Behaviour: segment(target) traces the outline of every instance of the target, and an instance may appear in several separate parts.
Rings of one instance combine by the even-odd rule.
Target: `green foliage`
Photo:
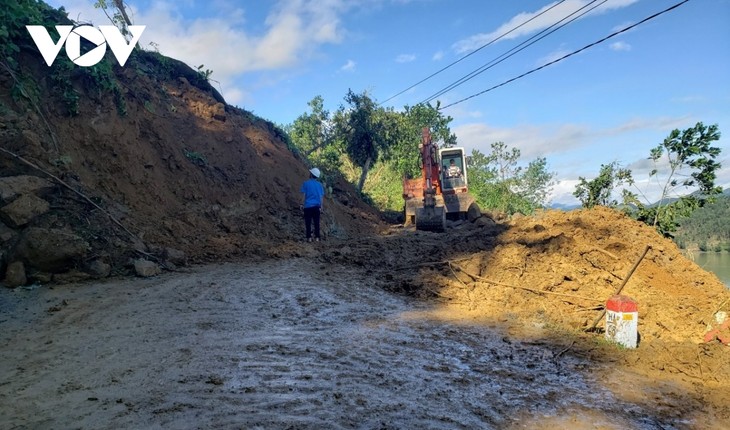
[[[730,196],[725,196],[718,198],[714,203],[709,203],[693,212],[690,216],[682,220],[681,224],[676,233],[674,240],[681,248],[691,248],[698,247],[700,243],[712,244],[713,249],[727,250],[730,246]]]
[[[597,205],[603,206],[614,207],[620,203],[612,197],[615,189],[623,184],[631,181],[631,171],[622,167],[615,161],[609,164],[602,164],[597,177],[589,181],[583,177],[579,177],[579,182],[573,194],[581,203],[584,208],[591,208]]]
[[[449,124],[453,119],[439,111],[439,103],[435,107],[428,104],[419,104],[414,106],[405,106],[403,113],[392,113],[396,117],[392,120],[396,125],[397,133],[392,144],[386,150],[384,158],[391,162],[394,168],[401,176],[416,177],[421,174],[420,165],[420,153],[419,148],[422,138],[422,129],[427,126],[431,131],[432,139],[442,147],[455,146],[457,137],[450,131]]]
[[[17,54],[23,49],[36,48],[25,27],[27,25],[44,25],[51,29],[53,24],[64,24],[68,22],[65,10],[61,8],[57,10],[41,1],[31,0],[1,0],[0,5],[0,60],[14,69],[17,68]]]
[[[510,214],[518,213],[531,214],[537,209],[544,206],[554,184],[555,173],[548,172],[546,158],[539,158],[530,162],[526,169],[517,165],[520,154],[519,149],[515,148],[510,149],[504,142],[496,142],[491,145],[492,153],[486,155],[475,149],[467,160],[469,188],[470,192],[482,208],[496,210]]]
[[[340,160],[344,153],[344,148],[341,140],[336,138],[334,131],[335,125],[329,111],[324,109],[324,102],[322,96],[315,96],[308,104],[310,111],[299,116],[288,128],[288,132],[291,139],[291,149],[308,160],[310,165],[317,166],[323,171],[332,172],[337,171],[341,163]]]
[[[402,180],[402,176],[396,171],[391,163],[382,161],[373,166],[364,186],[363,192],[369,196],[375,207],[382,211],[398,212],[401,213],[403,208],[403,202],[402,193],[403,189]]]
[[[674,236],[681,220],[691,215],[695,210],[714,200],[716,195],[722,191],[721,187],[715,186],[716,173],[721,166],[715,159],[721,154],[720,147],[713,147],[712,143],[719,140],[721,135],[717,125],[706,126],[700,121],[694,126],[681,131],[677,129],[671,131],[670,135],[659,145],[651,150],[649,159],[655,164],[649,176],[656,179],[662,189],[659,201],[655,204],[639,201],[637,194],[625,192],[626,200],[636,205],[635,215],[637,219],[655,227],[663,236]],[[679,191],[690,191],[691,187],[697,187],[696,193],[680,196]],[[663,183],[660,176],[664,172]]]
[[[209,81],[213,71],[209,69],[204,69],[204,65],[200,64],[197,68],[197,72],[201,77],[207,81]]]
[[[649,174],[649,179],[655,179],[661,190],[659,202],[653,203],[644,197],[642,202],[637,193],[626,189],[622,189],[622,202],[629,213],[637,219],[656,228],[658,232],[665,236],[673,236],[682,220],[707,203],[711,203],[722,188],[715,186],[716,173],[722,165],[714,160],[721,154],[720,147],[713,147],[712,143],[719,140],[720,134],[717,125],[706,126],[699,121],[695,126],[681,131],[675,128],[661,144],[650,150],[649,158],[653,163],[653,168]],[[618,202],[611,198],[616,188],[624,184],[635,187],[643,196],[642,191],[637,187],[630,170],[622,168],[616,162],[602,166],[598,177],[590,181],[581,178],[574,194],[586,208],[596,205],[617,206]],[[698,189],[693,194],[679,195],[680,191],[689,192],[694,186]]]
[[[396,117],[382,108],[379,108],[366,92],[358,94],[350,90],[344,98],[349,107],[342,106],[335,117],[336,131],[337,136],[344,142],[345,151],[353,162],[363,170],[357,185],[358,190],[362,191],[369,170],[373,164],[379,160],[381,153],[386,150],[395,140],[397,132],[397,124]]]
[[[59,56],[53,64],[51,68],[50,77],[54,85],[53,89],[60,94],[65,107],[69,116],[75,116],[79,114],[79,102],[80,96],[73,86],[73,76],[77,68],[66,56]]]
[[[127,25],[131,25],[131,22],[126,14],[125,7],[122,0],[114,0],[110,1],[104,0],[98,0],[93,4],[94,8],[102,10],[113,25],[119,29],[122,35],[126,37],[131,36]]]

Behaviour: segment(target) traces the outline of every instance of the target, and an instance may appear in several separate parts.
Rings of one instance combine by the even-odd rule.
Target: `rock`
[[[27,280],[24,263],[20,261],[14,261],[8,265],[5,275],[5,284],[9,287],[13,288],[25,285],[27,282]]]
[[[480,227],[492,227],[496,226],[496,222],[492,219],[488,217],[484,216],[482,216],[475,221],[475,225],[479,226]]]
[[[467,212],[467,219],[471,222],[473,222],[483,216],[482,215],[480,208],[475,202],[469,205]]]
[[[134,261],[134,265],[135,271],[138,276],[145,277],[150,277],[158,275],[162,272],[158,264],[144,259],[138,259]]]
[[[17,236],[17,233],[13,230],[4,224],[5,223],[0,222],[0,245],[2,245],[10,241]]]
[[[33,283],[46,284],[52,282],[53,278],[53,274],[45,272],[37,271],[29,271],[28,280]]]
[[[47,180],[36,176],[24,175],[19,176],[5,177],[0,178],[0,199],[6,201],[10,201],[23,194],[34,194],[42,190],[46,190],[52,188],[53,184]]]
[[[96,259],[89,263],[86,269],[87,273],[92,277],[96,279],[104,278],[108,277],[111,273],[111,266],[100,259]]]
[[[0,209],[0,217],[8,224],[12,227],[21,227],[27,224],[36,217],[45,213],[49,210],[50,206],[48,202],[32,194],[24,194],[9,204]]]
[[[212,118],[219,121],[224,122],[226,121],[225,105],[222,103],[216,103],[216,104],[212,106],[210,110]]]
[[[163,258],[167,261],[175,265],[181,265],[183,266],[187,264],[187,259],[186,254],[182,251],[172,248],[165,248],[163,252]]]
[[[31,227],[26,229],[15,248],[15,257],[24,259],[29,266],[45,272],[58,273],[66,271],[73,266],[75,261],[83,257],[89,249],[89,244],[79,236],[64,230]]]

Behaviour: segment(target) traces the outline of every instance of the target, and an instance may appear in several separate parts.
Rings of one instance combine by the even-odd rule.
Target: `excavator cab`
[[[446,194],[458,189],[463,189],[467,187],[466,161],[463,148],[447,148],[439,150],[439,156],[442,165],[441,172],[442,179],[441,184],[442,192]]]

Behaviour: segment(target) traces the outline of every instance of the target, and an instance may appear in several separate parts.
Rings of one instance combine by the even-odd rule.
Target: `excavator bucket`
[[[416,229],[419,230],[437,232],[444,232],[446,228],[446,215],[445,208],[442,206],[428,206],[416,209],[415,219]]]

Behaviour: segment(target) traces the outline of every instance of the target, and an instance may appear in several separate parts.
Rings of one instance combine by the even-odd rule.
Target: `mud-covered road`
[[[605,369],[571,351],[569,339],[563,343],[540,340],[540,327],[525,327],[518,338],[499,323],[451,313],[448,308],[394,295],[368,284],[366,275],[356,269],[325,267],[309,258],[199,267],[187,273],[170,273],[154,279],[115,280],[88,285],[0,291],[0,429],[236,428],[348,428],[366,429],[399,428],[628,428],[649,429],[694,428],[694,419],[681,413],[681,405],[660,399],[633,376],[613,370],[607,382]]]

